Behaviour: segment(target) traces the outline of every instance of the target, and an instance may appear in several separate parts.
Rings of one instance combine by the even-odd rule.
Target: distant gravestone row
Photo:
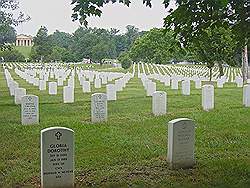
[[[61,85],[62,87],[68,76],[68,85],[63,87],[63,103],[74,103],[75,98],[74,96],[75,74],[77,75],[81,86],[82,84],[82,90],[87,93],[91,92],[91,82],[93,82],[95,88],[100,88],[102,84],[106,84],[106,94],[93,94],[91,98],[91,121],[94,123],[105,122],[108,118],[108,113],[107,101],[117,101],[117,92],[122,91],[130,79],[134,77],[135,71],[135,63],[133,66],[133,74],[128,73],[124,74],[118,73],[104,73],[95,71],[71,70],[63,69],[53,70],[48,73],[44,70],[40,71],[36,70],[20,70],[15,67],[15,72],[22,78],[39,87],[39,90],[46,90],[47,81],[49,77],[58,79],[54,82],[48,82],[49,95],[57,95],[57,87]],[[164,70],[162,66],[151,65],[146,65],[148,69],[149,67],[153,68],[152,74],[148,75],[138,72],[138,76],[141,80],[146,91],[146,95],[152,98],[152,113],[156,116],[165,115],[167,112],[167,93],[165,92],[156,90],[156,83],[152,79],[158,80],[167,86],[171,86],[171,89],[177,90],[180,82],[181,82],[181,91],[184,96],[190,96],[190,82],[191,80],[195,82],[195,88],[198,89],[202,88],[202,100],[201,105],[204,111],[210,111],[214,109],[215,103],[215,95],[214,86],[209,84],[201,87],[201,83],[206,79],[194,76],[189,78],[187,77],[178,75],[168,76],[161,74],[157,74],[156,72],[160,72],[160,69]],[[14,101],[17,105],[21,104],[22,108],[22,124],[39,124],[39,112],[38,97],[27,95],[26,88],[20,88],[18,83],[13,79],[7,68],[4,69],[5,77],[11,96],[14,96]],[[244,107],[250,107],[249,83],[248,85],[243,86],[243,103]],[[217,87],[221,89],[227,80],[225,76],[217,80]],[[235,80],[238,87],[242,87],[243,83],[240,77],[236,75]],[[27,102],[27,96],[31,99],[35,97],[34,102],[34,108],[28,107],[28,104],[33,104]],[[114,84],[108,84],[108,81],[114,81]],[[25,100],[22,102],[22,97]],[[154,66],[155,67],[157,71],[155,71]]]

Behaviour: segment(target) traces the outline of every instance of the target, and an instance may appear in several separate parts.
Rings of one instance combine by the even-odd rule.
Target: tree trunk
[[[212,68],[214,67],[209,67],[210,77],[210,83],[212,80]]]
[[[247,45],[243,48],[242,53],[242,71],[243,81],[246,82],[246,80],[247,80],[249,76],[248,69],[249,68],[248,65],[248,52]]]
[[[222,63],[219,63],[219,67],[220,77],[224,76],[223,68]]]

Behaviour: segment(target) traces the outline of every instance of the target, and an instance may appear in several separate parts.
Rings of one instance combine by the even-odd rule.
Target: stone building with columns
[[[33,37],[31,36],[26,35],[22,34],[21,35],[17,35],[16,38],[16,44],[14,45],[19,46],[33,46]]]

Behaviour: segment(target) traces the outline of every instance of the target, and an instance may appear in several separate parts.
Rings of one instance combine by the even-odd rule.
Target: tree
[[[14,43],[16,39],[16,33],[14,28],[7,24],[0,24],[0,48],[8,47],[6,46],[8,45]]]
[[[120,55],[118,59],[122,66],[122,68],[127,69],[131,67],[129,66],[131,66],[133,62],[132,61],[127,53],[124,53]]]
[[[50,43],[51,41],[51,45],[56,46],[63,48],[69,49],[70,46],[72,42],[72,38],[71,34],[63,32],[61,32],[57,30],[53,33],[54,34],[48,36],[49,38]]]
[[[189,44],[190,48],[193,52],[198,61],[200,61],[206,63],[210,71],[210,82],[212,78],[212,69],[215,63],[217,63],[219,67],[220,72],[220,76],[223,76],[223,69],[222,65],[226,63],[231,65],[235,65],[236,64],[234,60],[234,58],[237,47],[235,43],[234,36],[231,31],[230,29],[226,29],[222,27],[218,28],[217,27],[213,28],[209,28],[205,31],[204,32],[202,36],[204,38],[200,38],[200,40],[193,40],[193,42]]]
[[[19,9],[19,5],[18,1],[14,0],[0,0],[0,50],[4,50],[11,47],[9,44],[13,43],[15,40],[16,34],[14,29],[13,26],[17,26],[20,23],[29,20],[29,17],[25,16],[21,11],[17,17],[14,16],[15,10]]]
[[[128,53],[131,59],[136,62],[141,61],[148,63],[152,63],[165,64],[172,60],[176,60],[179,61],[184,60],[185,55],[186,53],[185,49],[181,48],[181,47],[178,40],[174,38],[174,33],[171,31],[164,33],[163,34],[163,29],[158,29],[154,28],[147,32],[136,40],[133,44]]]
[[[25,58],[18,50],[14,49],[5,49],[4,51],[0,51],[0,57],[3,57],[6,62],[25,62]]]
[[[207,1],[201,0],[175,0],[177,7],[175,10],[171,9],[168,12],[172,13],[165,18],[165,27],[169,29],[169,28],[173,28],[176,34],[179,34],[182,39],[182,42],[188,41],[199,36],[203,29],[216,26],[219,27],[226,27],[230,26],[233,30],[238,42],[242,47],[246,44],[249,39],[249,30],[250,26],[249,17],[249,9],[250,5],[249,0],[211,0]],[[73,20],[78,20],[82,23],[86,25],[88,24],[86,18],[92,15],[95,16],[101,16],[102,12],[101,7],[110,2],[115,3],[115,2],[122,3],[129,6],[131,2],[130,0],[100,0],[96,1],[90,0],[72,0],[72,5],[74,5],[73,12],[72,16]],[[146,6],[152,6],[152,0],[142,0]],[[167,9],[171,0],[164,0],[163,3]]]
[[[34,38],[34,44],[32,48],[32,53],[31,57],[34,58],[34,57],[39,58],[35,60],[37,60],[40,59],[41,61],[46,60],[44,61],[49,61],[50,59],[50,55],[52,50],[52,46],[48,36],[48,31],[46,27],[42,26],[41,27],[38,31],[36,36]]]
[[[179,36],[181,41],[184,45],[195,42],[196,40],[200,40],[205,34],[207,29],[211,28],[211,29],[224,27],[232,29],[234,35],[238,46],[244,48],[242,57],[244,57],[247,52],[245,45],[248,44],[250,33],[250,24],[249,20],[250,12],[250,5],[249,0],[194,0],[175,0],[177,6],[176,10],[170,9],[170,14],[165,19],[165,29],[174,29],[175,34]],[[73,20],[78,20],[85,25],[89,24],[86,20],[88,16],[94,15],[97,16],[101,16],[102,12],[100,8],[105,4],[110,2],[110,0],[102,0],[97,1],[89,0],[72,0],[72,4],[74,5],[72,16]],[[122,3],[128,6],[131,3],[130,0],[111,0],[113,3],[117,2]],[[143,3],[151,7],[152,0],[143,0]],[[163,3],[167,9],[169,6],[170,0],[164,0]],[[247,58],[243,58],[243,68],[246,63]],[[246,71],[243,69],[243,78],[245,78]]]

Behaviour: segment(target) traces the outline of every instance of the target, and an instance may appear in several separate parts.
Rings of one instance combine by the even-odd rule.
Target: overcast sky
[[[167,12],[162,3],[163,0],[153,0],[153,8],[148,8],[142,5],[142,0],[133,0],[129,8],[123,5],[118,3],[105,5],[103,9],[103,13],[101,18],[97,17],[92,17],[88,19],[90,27],[109,28],[116,28],[124,33],[126,25],[134,25],[141,30],[148,30],[154,27],[163,27],[163,18],[167,16]],[[23,23],[16,28],[18,34],[29,34],[34,36],[37,32],[41,25],[46,26],[51,34],[56,30],[58,30],[70,33],[74,32],[79,26],[79,21],[72,22],[71,17],[72,11],[71,0],[19,0],[20,4],[20,10],[29,15],[31,18],[30,22]]]

